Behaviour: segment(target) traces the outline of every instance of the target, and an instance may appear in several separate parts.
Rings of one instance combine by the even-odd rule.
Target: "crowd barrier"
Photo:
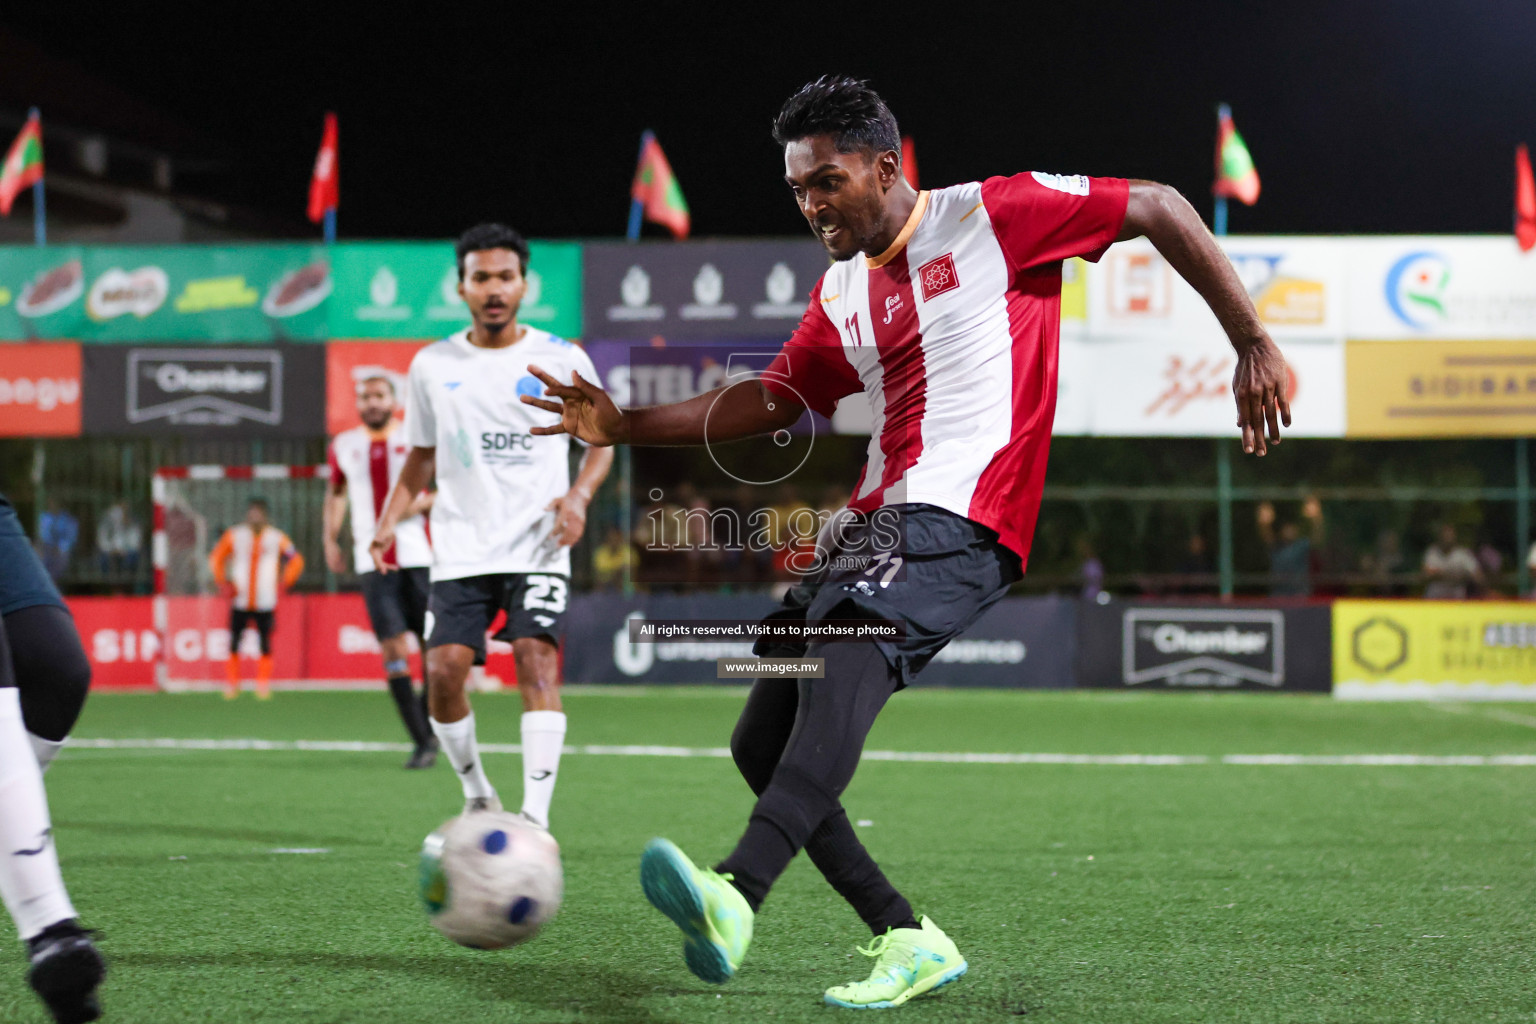
[[[1211,603],[1085,602],[1059,597],[1006,598],[937,656],[917,680],[921,686],[1035,689],[1084,687],[1129,690],[1230,690],[1332,693],[1342,699],[1536,700],[1536,603],[1341,600],[1329,603],[1264,602],[1227,605]],[[755,620],[775,606],[763,595],[677,594],[625,595],[600,593],[575,596],[566,618],[565,677],[570,682],[615,684],[716,683],[716,659],[751,655],[751,643],[630,642],[629,620]],[[175,688],[219,685],[230,645],[226,602],[217,598],[171,597],[166,641],[155,629],[152,597],[72,598],[70,602],[100,689],[155,688],[160,657]],[[291,594],[277,612],[274,678],[315,687],[381,685],[378,649],[359,594]],[[509,652],[492,652],[487,672],[513,683],[516,675]],[[254,634],[246,633],[244,648],[254,654]]]

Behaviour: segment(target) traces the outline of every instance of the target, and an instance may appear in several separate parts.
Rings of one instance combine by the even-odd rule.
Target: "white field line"
[[[1249,754],[1209,755],[922,752],[868,750],[862,755],[865,761],[1023,765],[1179,766],[1216,764],[1246,766],[1485,767],[1536,767],[1536,754],[1488,755],[1353,754],[1349,755]],[[282,741],[251,739],[191,739],[169,738],[139,739],[77,738],[69,740],[69,748],[85,750],[207,751],[294,751],[340,753],[408,753],[412,748],[409,744],[361,741]],[[690,758],[730,758],[729,748],[717,747],[700,748],[645,745],[585,745],[564,747],[564,754],[579,755]],[[516,744],[481,744],[478,749],[484,754],[520,754],[522,747]]]
[[[1474,707],[1458,703],[1446,703],[1426,702],[1426,706],[1442,712],[1480,717],[1529,728],[1536,728],[1536,716],[1513,712],[1502,709]]]

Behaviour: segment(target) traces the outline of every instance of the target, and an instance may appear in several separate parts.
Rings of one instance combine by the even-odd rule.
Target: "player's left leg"
[[[231,605],[229,636],[229,652],[226,662],[226,686],[224,694],[226,700],[238,699],[241,685],[240,662],[239,649],[244,631],[250,620],[250,612],[235,608]]]
[[[518,685],[524,709],[521,721],[524,779],[524,796],[521,813],[536,825],[548,829],[550,809],[567,727],[560,696],[560,666],[558,640],[568,595],[568,579],[559,574],[526,574],[510,578],[505,601],[506,623],[498,636],[513,643]]]
[[[63,746],[82,709],[90,687],[91,670],[72,616],[65,608],[49,604],[18,609],[4,616],[28,739],[44,772]]]
[[[29,743],[5,628],[0,625],[0,854],[0,896],[28,947],[30,963],[29,982],[59,1021],[91,1021],[101,1014],[95,991],[106,969],[87,932],[80,928],[60,873],[41,770]]]
[[[273,669],[272,646],[272,636],[275,612],[269,611],[251,613],[257,629],[260,648],[256,686],[256,695],[258,700],[267,700],[271,698],[271,681]]]

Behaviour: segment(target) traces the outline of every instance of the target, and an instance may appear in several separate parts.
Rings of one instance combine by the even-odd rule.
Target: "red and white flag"
[[[1515,234],[1518,245],[1523,252],[1536,247],[1536,182],[1533,178],[1531,163],[1527,146],[1522,143],[1517,148],[1516,161]]]
[[[338,135],[336,114],[326,113],[322,139],[315,163],[309,190],[308,217],[314,224],[322,221],[327,211],[336,209],[339,204]]]

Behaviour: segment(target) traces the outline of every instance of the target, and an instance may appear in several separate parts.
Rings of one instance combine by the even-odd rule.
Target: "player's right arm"
[[[345,563],[339,543],[340,532],[348,510],[347,489],[346,479],[337,459],[333,441],[329,454],[329,480],[323,506],[323,546],[326,563],[331,572],[340,573],[345,572]]]
[[[386,573],[395,569],[384,562],[385,553],[393,543],[395,528],[402,519],[409,518],[418,496],[435,476],[435,447],[419,447],[413,446],[403,466],[377,525],[369,550],[377,570]]]
[[[568,433],[591,445],[681,446],[730,441],[776,431],[794,425],[808,406],[829,417],[840,398],[863,390],[861,381],[842,353],[842,340],[821,306],[819,282],[801,323],[764,375],[727,384],[684,401],[667,405],[619,410],[603,390],[574,372],[570,384],[560,382],[534,365],[528,368],[545,383],[547,396],[559,402],[522,395],[522,402],[562,415],[560,425],[531,428],[534,434]]]
[[[209,556],[209,567],[216,584],[221,588],[227,586],[229,582],[226,572],[226,564],[233,549],[233,529],[225,531]]]

